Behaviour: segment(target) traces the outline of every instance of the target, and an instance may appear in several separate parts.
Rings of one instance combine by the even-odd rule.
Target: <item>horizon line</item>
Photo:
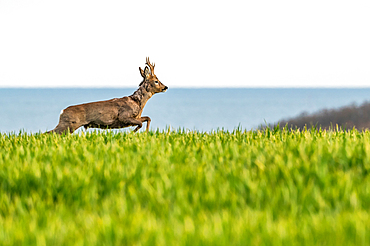
[[[259,86],[261,87],[255,86],[228,86],[226,87],[222,86],[214,87],[200,86],[190,87],[175,86],[169,88],[178,89],[370,89],[370,85],[368,86],[311,86]],[[138,86],[103,86],[53,86],[55,87],[49,86],[0,86],[0,89],[129,89],[138,88]]]

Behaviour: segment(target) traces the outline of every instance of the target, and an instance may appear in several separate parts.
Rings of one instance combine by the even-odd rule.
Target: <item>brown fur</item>
[[[147,116],[142,117],[141,115],[144,107],[147,102],[154,94],[167,91],[168,87],[162,84],[154,73],[154,64],[151,65],[148,57],[145,63],[151,68],[145,67],[144,72],[140,67],[139,70],[144,80],[140,84],[138,89],[130,96],[103,101],[94,102],[67,107],[61,113],[58,125],[48,133],[54,132],[60,134],[68,132],[72,133],[77,129],[82,126],[86,128],[95,128],[108,129],[122,128],[132,126],[137,126],[134,130],[135,132],[141,128],[143,122],[147,122],[146,132],[149,130],[151,119]]]

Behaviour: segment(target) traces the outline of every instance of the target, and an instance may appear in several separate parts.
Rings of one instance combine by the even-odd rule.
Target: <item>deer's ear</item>
[[[140,73],[143,78],[145,78],[145,76],[144,71],[140,68],[142,67],[139,67]]]
[[[144,70],[144,73],[145,77],[143,76],[145,78],[149,78],[150,74],[150,71],[148,67],[146,66]]]

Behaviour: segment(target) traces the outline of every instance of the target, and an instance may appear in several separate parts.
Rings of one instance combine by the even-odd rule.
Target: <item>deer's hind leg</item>
[[[82,126],[84,122],[81,122],[81,117],[78,117],[78,115],[75,115],[75,112],[69,108],[67,108],[61,112],[58,125],[52,130],[47,133],[49,133],[54,132],[59,134],[68,133],[72,133],[77,129]]]
[[[54,133],[61,134],[66,133],[70,132],[68,133],[73,133],[76,129],[77,128],[73,128],[73,126],[69,124],[61,123],[63,124],[59,123],[53,130],[46,132],[49,133]]]
[[[52,130],[46,133],[50,133],[54,132],[59,134],[68,133],[72,133],[82,125],[79,122],[71,120],[65,120],[61,119],[56,127]]]

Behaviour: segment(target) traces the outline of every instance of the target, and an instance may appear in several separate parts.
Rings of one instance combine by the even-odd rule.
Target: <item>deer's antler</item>
[[[150,63],[149,58],[148,56],[146,59],[146,63],[150,68],[152,77],[153,75],[154,77],[154,70],[155,64],[154,63],[152,64]]]

